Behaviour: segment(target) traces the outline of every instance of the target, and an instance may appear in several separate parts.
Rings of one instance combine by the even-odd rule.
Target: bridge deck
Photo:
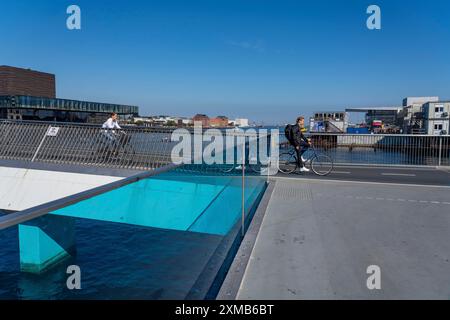
[[[273,192],[269,202],[237,296],[240,299],[448,299],[450,292],[450,200],[448,196],[450,188],[445,186],[422,186],[315,180],[309,179],[285,179],[275,178]],[[381,267],[381,290],[368,290],[366,285],[367,277],[366,270],[371,264]],[[450,175],[446,172],[440,172],[449,181]]]

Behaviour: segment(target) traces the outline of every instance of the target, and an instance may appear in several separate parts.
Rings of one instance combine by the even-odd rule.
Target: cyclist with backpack
[[[290,144],[295,148],[297,156],[297,161],[299,169],[300,167],[300,172],[309,172],[310,170],[304,167],[303,163],[305,160],[302,156],[308,149],[311,145],[310,140],[305,137],[303,133],[304,125],[304,116],[299,116],[296,121],[296,125],[287,125],[285,129],[285,135]]]

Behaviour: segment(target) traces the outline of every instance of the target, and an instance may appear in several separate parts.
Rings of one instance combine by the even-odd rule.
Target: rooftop
[[[371,107],[353,108],[348,108],[347,107],[346,112],[359,112],[378,111],[395,111],[403,109],[404,108],[400,106],[398,107]]]

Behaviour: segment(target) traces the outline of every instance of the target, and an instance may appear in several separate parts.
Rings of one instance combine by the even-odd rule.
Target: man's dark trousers
[[[301,158],[304,153],[308,150],[309,146],[309,144],[301,140],[299,148],[295,148],[297,155],[297,163],[299,168],[303,168],[304,167],[303,163],[302,158]]]

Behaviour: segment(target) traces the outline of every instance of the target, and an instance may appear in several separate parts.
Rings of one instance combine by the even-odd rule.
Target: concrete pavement
[[[450,187],[436,185],[424,186],[333,181],[307,179],[273,178],[274,188],[237,294],[237,299],[450,299]],[[381,267],[381,290],[369,290],[365,284],[369,275],[365,272],[371,264]],[[380,174],[379,179],[398,179],[406,182],[411,176],[386,176]],[[449,173],[441,172],[446,178]],[[425,179],[416,182],[424,183]]]

